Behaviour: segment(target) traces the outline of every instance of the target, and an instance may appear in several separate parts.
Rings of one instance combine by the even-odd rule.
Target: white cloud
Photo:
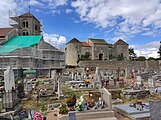
[[[159,57],[157,51],[159,50],[160,42],[161,41],[153,41],[155,42],[151,42],[144,45],[130,45],[130,47],[134,48],[134,50],[138,57],[139,56],[145,56],[147,58],[151,57],[158,58]]]
[[[65,11],[67,14],[72,13],[72,10],[70,9],[66,9]]]
[[[115,35],[122,33],[129,35],[130,34],[134,34],[147,32],[147,29],[150,25],[153,29],[160,28],[161,28],[161,15],[160,17],[161,11],[161,5],[160,0],[77,0],[71,3],[71,4],[76,10],[76,11],[79,15],[81,20],[84,21],[93,23],[97,26],[103,28],[115,27]]]
[[[36,0],[30,0],[28,3],[28,4],[33,6],[36,5],[43,5],[41,6],[45,5],[40,2],[41,1]]]
[[[6,0],[8,1],[4,0],[1,0],[0,3],[0,27],[8,27],[9,25],[9,10],[13,10],[17,8],[17,4],[13,1],[15,0]]]
[[[56,8],[58,6],[63,6],[67,4],[67,0],[42,0],[42,1],[47,3],[50,8]]]
[[[56,47],[60,48],[64,47],[64,46],[66,43],[66,38],[67,37],[56,34],[52,34],[44,33],[44,40],[49,43]]]

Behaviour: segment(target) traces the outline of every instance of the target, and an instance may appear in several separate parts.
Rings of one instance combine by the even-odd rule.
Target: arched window
[[[28,21],[26,21],[26,28],[28,28]]]
[[[23,36],[28,36],[29,35],[28,31],[23,31]]]
[[[23,27],[25,27],[25,21],[23,21]]]
[[[24,28],[28,28],[28,21],[26,19],[22,21],[24,22],[22,23]]]
[[[25,36],[25,32],[23,32],[23,36]]]

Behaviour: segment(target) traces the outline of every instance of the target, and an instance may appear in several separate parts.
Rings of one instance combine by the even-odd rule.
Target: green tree
[[[79,61],[86,61],[91,59],[91,55],[90,52],[86,52],[85,54],[80,56],[79,58],[78,56],[77,63],[79,63]]]
[[[155,58],[153,57],[149,57],[148,60],[150,61],[151,60],[155,60]]]
[[[160,40],[160,44],[159,51],[157,52],[159,55],[160,60],[161,58],[161,42]]]
[[[131,48],[130,46],[129,51],[129,59],[132,60],[136,60],[137,58],[137,56],[135,52],[134,53],[134,48]]]
[[[143,56],[139,56],[137,60],[140,61],[145,61],[147,59]]]

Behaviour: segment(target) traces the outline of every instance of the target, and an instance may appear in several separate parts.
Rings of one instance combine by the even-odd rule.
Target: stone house
[[[78,39],[74,38],[73,39],[69,41],[66,45],[66,65],[69,66],[78,66],[78,60],[80,56],[86,54],[84,53],[88,53],[92,56],[90,56],[91,60],[110,61],[108,60],[117,59],[118,56],[123,56],[121,57],[125,60],[128,60],[129,58],[128,44],[122,40],[120,38],[116,43],[112,44],[108,44],[104,39],[99,39],[89,38],[85,41],[87,42],[80,42]]]

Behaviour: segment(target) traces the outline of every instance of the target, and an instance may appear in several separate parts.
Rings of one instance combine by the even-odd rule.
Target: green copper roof
[[[19,48],[23,48],[33,46],[39,43],[42,38],[42,36],[15,36],[13,37],[4,44],[1,46],[0,47],[0,53],[8,53],[13,51]]]

